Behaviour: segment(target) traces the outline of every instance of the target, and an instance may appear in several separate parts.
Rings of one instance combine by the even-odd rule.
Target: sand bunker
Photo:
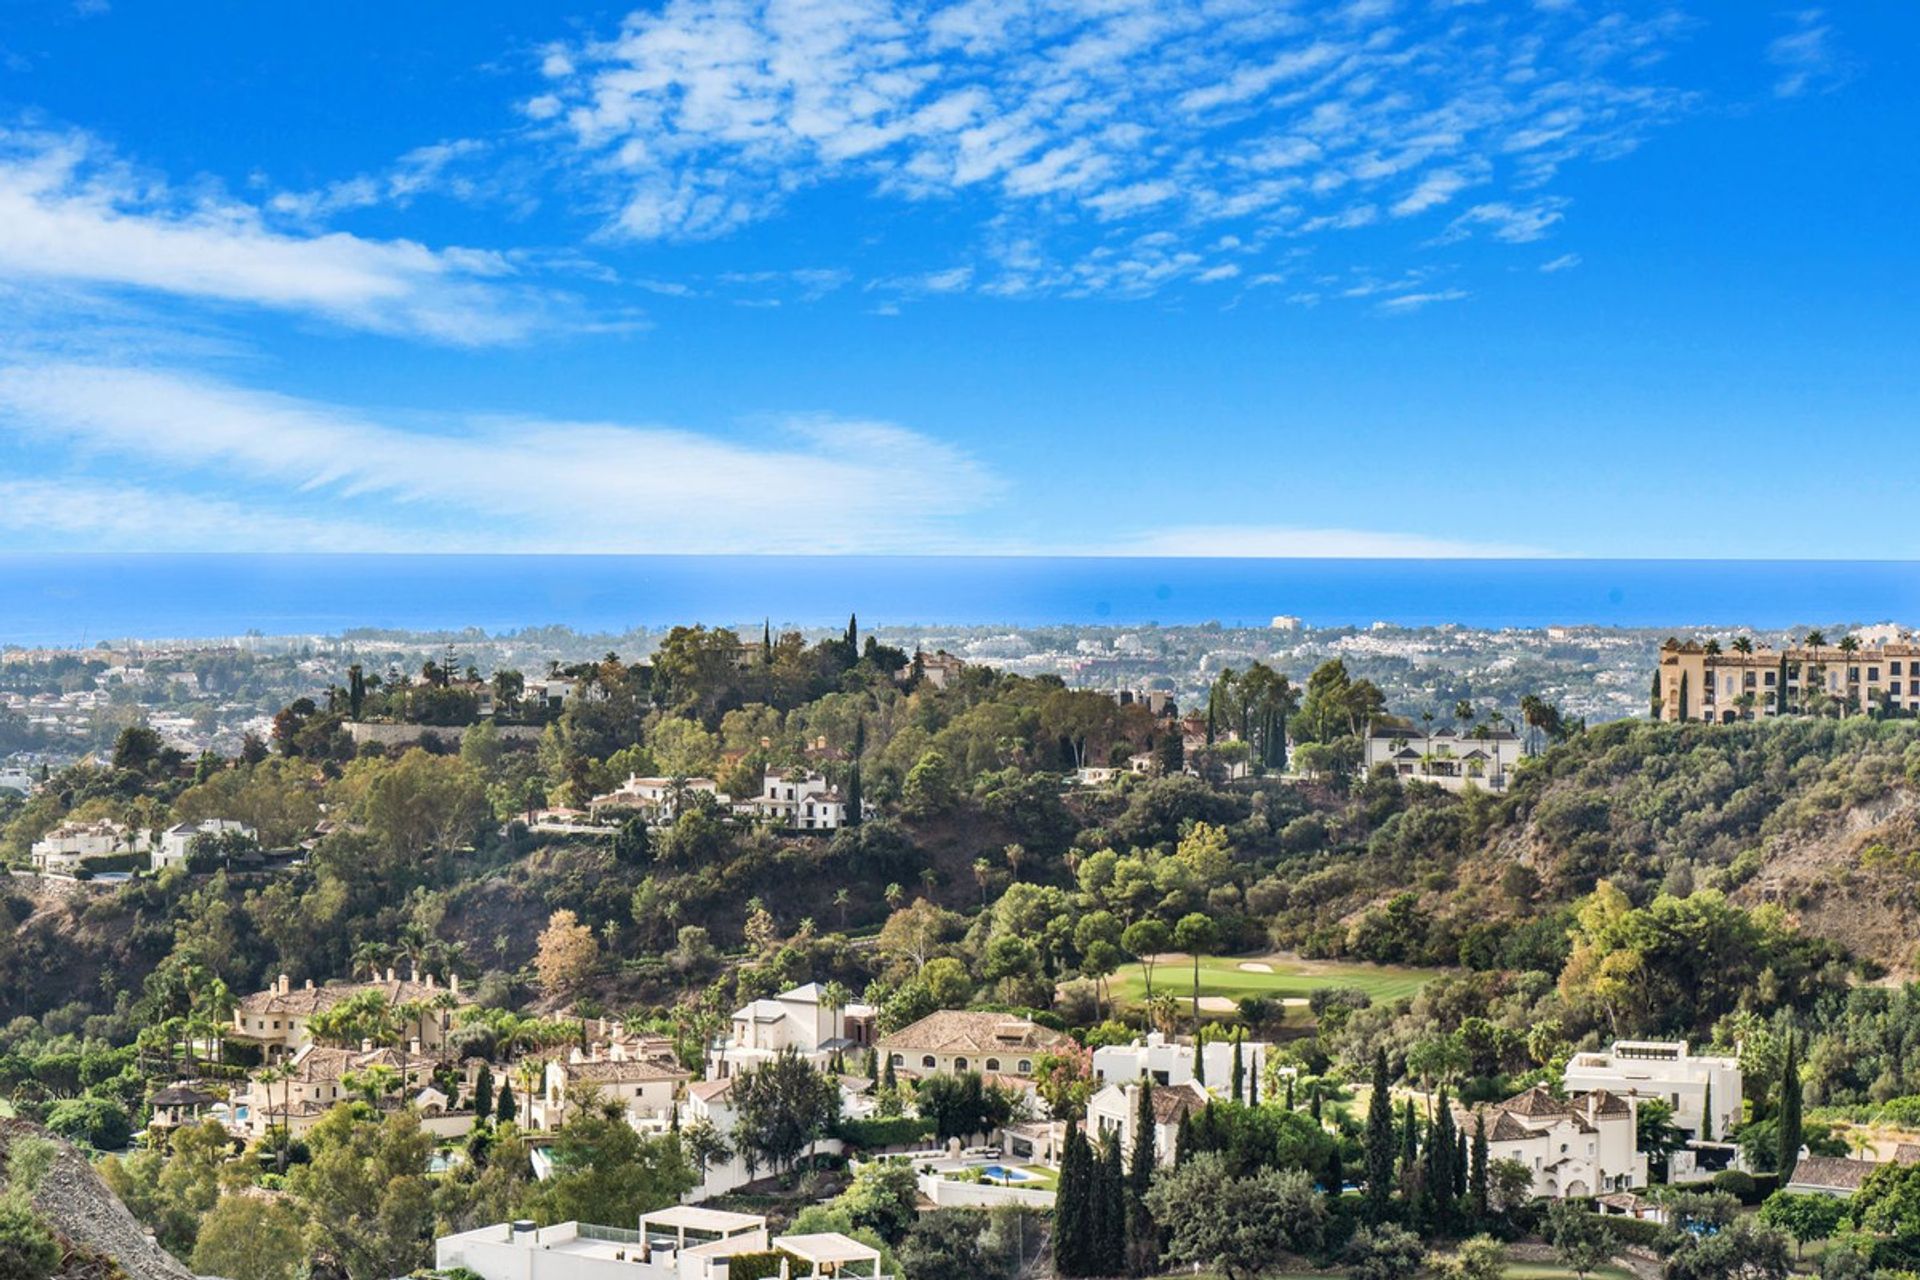
[[[1244,972],[1270,974],[1275,971],[1271,964],[1255,961],[1243,961],[1238,964],[1238,969]]]
[[[1199,1007],[1203,1012],[1216,1013],[1232,1013],[1236,1011],[1237,1007],[1236,1003],[1229,998],[1218,996],[1202,996],[1199,1000]]]

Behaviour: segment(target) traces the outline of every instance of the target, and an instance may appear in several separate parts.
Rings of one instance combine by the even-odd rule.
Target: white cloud
[[[1222,558],[1242,557],[1253,558],[1527,558],[1550,554],[1528,546],[1416,533],[1336,528],[1303,528],[1248,525],[1195,525],[1172,527],[1138,534],[1084,554]]]
[[[257,549],[387,549],[453,544],[470,550],[742,552],[926,547],[950,536],[945,526],[993,499],[1001,484],[986,468],[950,445],[890,424],[809,417],[792,418],[743,439],[670,427],[478,415],[413,423],[243,388],[171,370],[49,362],[0,366],[0,435],[68,464],[78,494],[111,495],[90,467],[154,476],[139,490],[189,513],[180,545],[233,546],[212,536],[221,529],[253,530],[244,543]],[[67,517],[80,546],[88,526],[100,544],[126,546],[126,528],[109,501],[77,501]],[[44,512],[47,490],[18,489],[18,496]]]
[[[210,198],[189,200],[119,164],[83,134],[0,132],[0,280],[38,282],[46,285],[135,290],[321,316],[351,327],[461,344],[495,343],[522,339],[539,321],[539,302],[529,293],[507,282],[514,266],[500,254],[454,248],[436,250],[408,240],[375,241],[343,233],[295,234],[274,229],[254,206]]]
[[[1821,8],[1807,8],[1788,15],[1792,29],[1769,43],[1766,60],[1779,72],[1772,88],[1775,96],[1783,98],[1799,97],[1810,91],[1831,89],[1843,82],[1847,74],[1845,65],[1835,49],[1832,27]]]
[[[1518,244],[1544,233],[1565,203],[1537,194],[1570,161],[1621,156],[1687,101],[1648,75],[1682,27],[1665,12],[1640,20],[1618,12],[1358,3],[1318,12],[1241,0],[1114,0],[1057,6],[983,0],[670,0],[630,13],[615,35],[545,52],[543,89],[524,105],[548,138],[612,195],[612,233],[643,240],[716,237],[777,214],[797,192],[821,183],[845,184],[883,199],[967,201],[982,206],[974,223],[982,259],[970,287],[1002,295],[1140,288],[1146,273],[1113,269],[1138,236],[1168,230],[1195,249],[1230,231],[1252,247],[1371,224],[1386,211],[1403,220],[1429,215],[1471,186],[1491,187],[1469,227],[1509,209],[1494,238]],[[1162,272],[1154,289],[1211,268]],[[1015,268],[1002,250],[1017,239],[1026,262]]]
[[[1383,299],[1377,305],[1378,310],[1391,314],[1409,313],[1437,303],[1461,300],[1471,295],[1466,290],[1455,288],[1402,294]]]
[[[1579,253],[1567,253],[1558,256],[1542,264],[1538,269],[1543,273],[1556,273],[1577,267],[1583,260]]]
[[[1542,200],[1521,207],[1501,200],[1474,206],[1454,220],[1441,238],[1442,242],[1467,238],[1477,226],[1488,228],[1496,239],[1513,244],[1529,243],[1545,237],[1564,217],[1564,201]]]

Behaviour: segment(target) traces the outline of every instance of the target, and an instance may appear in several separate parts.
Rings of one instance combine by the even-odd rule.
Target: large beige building
[[[1669,641],[1661,649],[1653,706],[1658,720],[1729,723],[1829,706],[1859,713],[1878,709],[1920,713],[1920,641],[1901,639],[1845,650],[1839,644],[1793,645],[1781,650],[1758,645],[1745,652],[1711,643]]]

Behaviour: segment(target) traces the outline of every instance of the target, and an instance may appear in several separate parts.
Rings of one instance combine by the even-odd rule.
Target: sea
[[[1476,628],[1534,628],[1553,625],[1684,629],[1720,626],[1765,629],[1920,620],[1920,561],[1848,561],[1252,559],[854,556],[125,554],[0,554],[0,646],[78,646],[109,640],[336,634],[356,628],[507,631],[558,624],[586,633],[617,634],[696,621],[719,625],[838,626],[856,612],[864,625],[1267,625],[1277,615],[1294,615],[1310,626],[1459,624]]]

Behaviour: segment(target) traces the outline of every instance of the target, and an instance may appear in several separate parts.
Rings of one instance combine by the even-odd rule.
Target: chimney
[[[422,1054],[422,1042],[418,1037],[409,1039],[409,1051],[411,1055],[418,1056]]]
[[[448,988],[451,993],[455,994],[459,994],[460,982],[457,972],[450,972],[448,976]]]
[[[370,1053],[373,1048],[373,1041],[369,1038],[362,1038],[360,1045],[360,1051],[363,1053]]]
[[[278,976],[277,983],[277,989],[280,994],[287,994],[290,990],[290,979],[287,974],[283,973]]]
[[[396,981],[396,976],[395,971],[390,965],[385,971],[385,979],[388,983],[392,983]]]
[[[304,989],[309,990],[313,990],[315,985],[313,979],[307,978],[304,982]]]
[[[429,990],[436,989],[437,983],[437,978],[433,973],[429,972],[425,978],[425,983]]]
[[[420,977],[417,962],[410,962],[410,981],[417,983],[420,981]]]

